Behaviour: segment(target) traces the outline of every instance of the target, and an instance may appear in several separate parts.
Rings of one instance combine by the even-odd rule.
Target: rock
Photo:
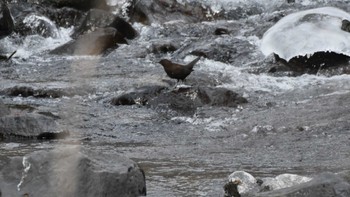
[[[37,137],[38,140],[49,140],[60,139],[64,139],[66,138],[71,134],[67,131],[63,131],[61,132],[48,132],[40,133]]]
[[[345,197],[350,196],[350,184],[340,177],[332,173],[322,173],[314,178],[310,181],[305,183],[282,189],[256,194],[257,197],[328,197],[332,196],[337,197]]]
[[[33,14],[29,14],[22,20],[16,23],[15,32],[22,36],[33,35],[39,35],[46,38],[49,37],[57,38],[59,36],[58,33],[58,29],[56,25],[50,20],[46,17],[41,15]]]
[[[6,3],[3,2],[2,1],[0,11],[1,9],[0,18],[0,39],[1,39],[9,35],[13,32],[14,28],[14,22],[11,15],[10,11],[6,4]]]
[[[75,40],[69,42],[55,49],[50,52],[51,54],[64,55],[98,55],[103,54],[106,50],[118,47],[117,42],[119,35],[116,29],[110,27],[108,28],[100,28],[92,32],[80,36]]]
[[[112,99],[111,102],[111,104],[116,105],[131,105],[138,104],[145,105],[148,101],[150,99],[158,95],[161,91],[165,89],[165,87],[163,86],[145,86],[147,87],[143,87],[137,90],[134,90],[124,94]]]
[[[172,110],[183,115],[193,115],[198,107],[208,106],[227,107],[236,107],[241,104],[247,103],[247,100],[236,93],[230,90],[224,88],[202,87],[181,87],[176,90],[163,92],[152,99],[148,101],[148,105],[156,109],[162,108]]]
[[[138,34],[136,30],[127,22],[123,19],[119,17],[115,17],[113,21],[109,26],[112,27],[116,28],[123,36],[129,39],[134,39]]]
[[[68,96],[72,94],[70,93],[62,91],[64,90],[56,89],[34,89],[33,87],[23,86],[14,86],[1,91],[0,90],[0,94],[4,94],[10,96],[16,96],[27,97],[32,96],[38,98],[58,98],[64,96]]]
[[[31,113],[27,113],[23,115],[16,114],[18,115],[9,115],[0,117],[0,134],[5,138],[15,137],[24,138],[33,138],[43,133],[50,132],[50,133],[55,132],[57,128],[57,124],[54,119],[42,115]]]
[[[214,35],[220,35],[229,34],[229,31],[227,29],[223,28],[217,28],[216,30],[215,28]]]
[[[307,72],[310,68],[314,72],[321,68],[325,68],[334,66],[338,66],[349,60],[350,52],[350,40],[349,33],[341,29],[341,25],[344,20],[350,20],[350,14],[337,8],[329,7],[322,8],[312,9],[291,14],[284,17],[270,29],[266,31],[262,39],[261,46],[261,51],[267,56],[271,54],[275,54],[287,64],[295,70],[299,70],[302,72]]]
[[[7,115],[11,114],[10,113],[10,110],[0,99],[0,117]]]
[[[136,37],[137,35],[137,31],[127,22],[123,19],[113,14],[103,10],[95,9],[91,9],[87,14],[79,26],[72,35],[73,38],[77,38],[78,36],[95,30],[99,28],[112,27],[118,30],[118,32],[123,36],[120,36],[121,39],[128,38],[128,39],[132,39]],[[127,43],[124,39],[118,43]]]
[[[341,21],[343,22],[342,23],[341,28],[343,31],[350,32],[350,21],[345,19]]]
[[[235,181],[230,181],[224,185],[224,190],[225,192],[224,197],[241,197],[240,192],[239,194],[237,186],[242,183],[241,182],[240,180],[233,180]]]
[[[0,167],[0,185],[3,195],[8,196],[19,196],[27,193],[30,196],[46,196],[57,197],[61,196],[88,197],[103,196],[107,197],[112,196],[129,197],[146,196],[146,189],[145,176],[143,170],[134,162],[127,158],[108,151],[95,150],[91,150],[78,146],[70,146],[65,145],[65,147],[58,147],[49,151],[38,151],[22,157],[12,157],[7,160],[7,164]]]

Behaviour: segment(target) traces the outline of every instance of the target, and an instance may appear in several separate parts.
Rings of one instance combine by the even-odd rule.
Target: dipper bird
[[[170,78],[177,79],[177,82],[182,81],[184,81],[187,76],[193,71],[193,66],[199,61],[201,57],[198,57],[192,61],[188,64],[186,65],[182,65],[174,63],[169,60],[165,59],[163,59],[159,62],[163,67],[165,71]]]

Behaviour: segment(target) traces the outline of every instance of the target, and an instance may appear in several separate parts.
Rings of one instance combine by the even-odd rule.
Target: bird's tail
[[[193,70],[194,65],[200,60],[201,56],[198,57],[192,61],[188,64],[185,66],[187,67],[192,70]]]

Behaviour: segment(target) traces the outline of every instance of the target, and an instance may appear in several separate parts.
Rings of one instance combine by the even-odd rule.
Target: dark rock
[[[117,29],[123,36],[129,39],[134,39],[138,34],[136,30],[127,22],[123,19],[119,17],[115,17],[113,21],[109,26],[109,27],[113,27]]]
[[[295,0],[287,0],[287,3],[295,3]]]
[[[314,178],[310,181],[302,184],[293,186],[288,188],[285,188],[268,192],[260,193],[255,196],[259,197],[331,197],[329,196],[338,197],[345,197],[350,196],[350,184],[340,177],[332,173],[322,173]]]
[[[0,117],[7,115],[11,114],[10,113],[10,110],[0,99]]]
[[[342,19],[342,24],[341,28],[342,30],[350,33],[350,21],[349,21],[345,19],[343,21]]]
[[[5,138],[9,137],[30,138],[36,137],[42,133],[49,132],[54,132],[57,128],[57,123],[51,118],[37,114],[27,113],[28,114],[20,115],[21,114],[13,115],[9,115],[1,117],[0,118],[0,134],[2,134]]]
[[[224,190],[225,192],[224,197],[241,197],[240,192],[239,194],[237,186],[242,183],[241,182],[240,180],[233,180],[235,181],[230,181],[224,185]]]
[[[144,173],[134,161],[114,153],[106,152],[99,150],[91,150],[78,146],[67,146],[63,147],[58,147],[50,151],[38,151],[22,157],[13,157],[8,159],[6,165],[0,166],[0,185],[3,195],[8,196],[20,196],[26,193],[30,196],[48,196],[55,197],[64,196],[87,197],[102,196],[109,197],[113,196],[128,197],[146,196],[146,186]]]
[[[317,52],[310,56],[301,56],[295,57],[288,61],[288,62],[277,55],[275,53],[275,57],[276,61],[282,63],[293,71],[302,74],[306,73],[311,74],[315,74],[321,70],[324,69],[328,69],[333,67],[346,66],[347,66],[350,59],[350,57],[342,54],[340,54],[333,52]]]
[[[1,39],[9,35],[13,32],[14,28],[14,22],[11,15],[10,11],[6,4],[7,3],[2,2],[0,5],[1,5],[0,11],[1,9],[0,18],[0,39]]]
[[[138,104],[145,105],[148,101],[150,99],[154,97],[160,93],[161,91],[165,89],[165,87],[161,86],[146,86],[134,91],[132,91],[114,98],[111,100],[111,104],[116,105],[131,105]]]
[[[186,87],[171,91],[163,92],[152,99],[148,101],[148,105],[156,109],[162,108],[172,110],[177,112],[183,115],[193,115],[198,107],[208,106],[227,107],[236,107],[241,104],[247,103],[247,100],[236,93],[230,90],[224,88],[202,87]]]
[[[79,26],[72,35],[73,38],[77,38],[78,36],[95,30],[99,28],[112,27],[118,30],[118,31],[122,36],[119,37],[122,38],[134,39],[137,35],[137,31],[127,22],[123,19],[113,14],[103,10],[95,9],[93,9],[88,12],[86,16]],[[119,42],[117,43],[128,43],[124,40]]]
[[[4,94],[10,96],[18,96],[27,97],[31,96],[39,98],[57,98],[70,95],[70,94],[63,91],[59,89],[35,89],[31,87],[23,86],[13,86],[15,87],[8,88],[2,91],[0,91],[1,94]]]
[[[229,34],[229,31],[227,29],[223,28],[217,28],[216,30],[215,28],[214,35],[220,35]]]
[[[100,28],[94,31],[78,37],[77,39],[69,42],[55,49],[50,52],[51,54],[64,55],[99,55],[103,53],[107,50],[113,48],[111,49],[118,47],[117,42],[119,35],[116,29],[110,27],[108,28]]]
[[[210,8],[206,8],[200,3],[194,2],[182,4],[176,1],[172,0],[157,0],[141,1],[133,0],[133,2],[129,9],[129,16],[131,20],[145,24],[150,24],[154,22],[158,22],[163,23],[172,20],[182,20],[186,22],[197,22],[205,20],[211,20],[215,18],[218,18]]]
[[[39,140],[47,140],[60,139],[64,139],[66,138],[71,134],[67,131],[63,131],[61,132],[45,132],[38,135],[37,138]]]
[[[177,47],[170,43],[167,43],[163,44],[156,44],[152,45],[152,53],[157,54],[162,54],[176,51],[177,49]]]

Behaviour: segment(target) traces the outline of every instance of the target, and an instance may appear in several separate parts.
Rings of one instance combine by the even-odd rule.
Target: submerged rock
[[[32,196],[49,196],[53,197],[64,196],[87,197],[104,196],[108,197],[111,196],[129,197],[146,196],[146,191],[145,174],[136,163],[126,157],[98,150],[91,150],[77,146],[68,146],[64,147],[59,147],[50,151],[38,151],[22,157],[16,157],[10,158],[6,161],[6,165],[0,166],[0,185],[3,195],[8,196],[19,196],[25,194]]]
[[[313,68],[318,69],[322,67],[338,66],[341,63],[347,62],[349,60],[350,52],[350,39],[349,32],[345,31],[341,28],[343,19],[350,20],[350,14],[347,13],[337,8],[329,7],[323,7],[325,8],[320,8],[303,11],[291,14],[283,18],[266,32],[263,37],[261,44],[261,50],[266,55],[275,54],[292,68],[307,69]]]

